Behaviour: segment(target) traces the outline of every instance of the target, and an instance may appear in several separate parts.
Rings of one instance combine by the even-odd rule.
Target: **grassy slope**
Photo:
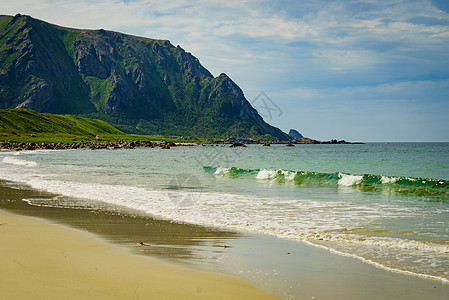
[[[91,141],[95,140],[96,134],[100,135],[101,139],[110,141],[119,140],[174,140],[151,136],[130,135],[122,132],[104,121],[79,117],[74,115],[58,115],[46,113],[38,113],[31,110],[21,109],[2,109],[0,112],[0,140],[6,140],[28,142],[56,142]]]

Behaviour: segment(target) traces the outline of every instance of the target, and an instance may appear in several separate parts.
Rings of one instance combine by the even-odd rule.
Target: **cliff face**
[[[303,138],[303,135],[298,132],[298,131],[294,129],[290,129],[289,133],[288,133],[292,138],[299,139]]]
[[[13,18],[4,16],[0,17],[0,108],[22,107],[44,112],[69,112],[78,113],[93,110],[93,107],[89,100],[87,87],[78,73],[70,57],[66,52],[64,44],[56,27],[50,25],[28,17],[18,15]]]
[[[41,112],[77,114],[106,120],[126,132],[135,133],[173,135],[185,135],[203,137],[269,138],[285,140],[289,137],[278,129],[267,124],[245,98],[240,88],[225,74],[215,77],[193,56],[179,47],[175,47],[167,41],[143,38],[102,30],[80,30],[59,27],[27,16],[0,16],[0,108],[22,107]]]

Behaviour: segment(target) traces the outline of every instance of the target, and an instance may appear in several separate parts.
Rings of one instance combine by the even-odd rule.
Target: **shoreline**
[[[14,212],[15,214],[36,216],[40,218],[48,219],[52,222],[92,233],[111,243],[125,248],[133,253],[158,258],[181,266],[234,276],[253,283],[271,292],[290,299],[309,299],[313,297],[320,299],[378,299],[383,298],[406,299],[443,299],[449,292],[449,285],[433,280],[395,273],[383,270],[349,257],[344,257],[319,248],[301,243],[255,234],[229,231],[195,225],[178,223],[136,214],[132,211],[106,206],[104,210],[98,210],[33,206],[22,199],[54,197],[55,195],[41,191],[33,190],[21,185],[14,187],[15,182],[9,182],[10,187],[0,181],[0,209]],[[149,247],[137,246],[140,241],[150,245]],[[321,289],[324,283],[327,289]]]
[[[90,233],[50,223],[41,219],[17,215],[0,210],[0,235],[2,272],[0,276],[0,288],[3,296],[9,299],[31,298],[35,299],[62,298],[128,299],[149,297],[163,299],[170,298],[175,299],[280,299],[236,277],[183,268],[158,261],[147,257],[134,255],[123,249],[101,240]],[[17,287],[19,281],[22,288]]]
[[[304,139],[302,140],[268,142],[245,140],[230,141],[200,142],[176,142],[154,141],[139,140],[133,141],[81,141],[65,143],[61,142],[55,142],[51,143],[47,142],[22,142],[10,140],[4,141],[0,141],[0,151],[16,151],[39,150],[57,150],[80,149],[88,149],[92,150],[107,149],[111,150],[122,149],[151,148],[158,147],[164,149],[170,149],[170,147],[183,146],[217,146],[234,148],[235,147],[246,147],[246,144],[268,146],[272,144],[284,145],[287,147],[293,147],[296,145],[326,144],[327,145],[345,145],[364,144],[360,142],[347,142],[344,140],[319,141],[310,139]]]

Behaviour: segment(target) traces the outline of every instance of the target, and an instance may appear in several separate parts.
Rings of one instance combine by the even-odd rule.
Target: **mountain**
[[[30,17],[19,14],[15,16],[0,16],[0,108],[26,108],[41,112],[78,115],[105,120],[126,133],[173,135],[181,136],[288,140],[289,136],[278,129],[266,123],[246,99],[241,89],[225,73],[215,77],[201,65],[197,58],[179,46],[175,47],[168,41],[138,37],[105,30],[84,30],[59,27]]]

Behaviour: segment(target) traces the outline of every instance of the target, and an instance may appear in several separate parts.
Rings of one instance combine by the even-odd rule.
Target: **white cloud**
[[[62,26],[91,29],[101,28],[154,38],[166,39],[192,53],[215,75],[226,72],[242,87],[249,100],[261,91],[266,91],[282,105],[286,113],[309,107],[307,117],[327,111],[329,119],[348,118],[347,112],[358,113],[350,105],[359,105],[361,118],[373,116],[367,108],[373,103],[388,110],[390,101],[405,103],[412,109],[420,109],[430,114],[431,110],[427,109],[425,103],[433,103],[435,109],[439,103],[447,103],[449,68],[449,14],[436,8],[430,0],[340,0],[330,1],[308,0],[292,1],[270,0],[204,0],[194,1],[180,0],[170,1],[148,0],[125,1],[91,0],[0,0],[0,6],[3,14],[27,14]],[[272,120],[286,130],[288,120]],[[438,106],[436,115],[447,106]],[[435,98],[446,99],[442,102],[435,102]],[[393,110],[399,111],[399,103]]]
[[[352,69],[365,69],[377,64],[382,60],[381,55],[372,50],[342,50],[324,49],[314,54],[314,56],[317,60],[317,64],[321,64],[324,67],[330,70],[339,71],[346,71]]]
[[[414,101],[419,102],[422,98],[432,99],[427,102],[449,102],[449,79],[434,81],[408,81],[389,84],[385,84],[370,86],[363,86],[332,88],[326,88],[316,89],[303,87],[288,89],[276,92],[276,98],[289,99],[289,101],[303,101],[305,102],[329,99],[334,102],[341,103],[346,103],[353,105],[362,101],[387,101],[391,102],[404,100],[409,101]]]

